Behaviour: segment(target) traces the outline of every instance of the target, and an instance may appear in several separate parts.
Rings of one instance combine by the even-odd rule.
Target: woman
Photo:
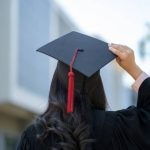
[[[49,96],[49,105],[45,113],[38,117],[35,123],[29,126],[23,133],[19,144],[17,148],[19,150],[88,150],[150,150],[150,94],[149,90],[150,86],[150,79],[140,68],[135,62],[134,54],[133,50],[126,46],[115,44],[110,44],[109,48],[114,54],[118,56],[116,60],[120,66],[124,69],[136,80],[133,87],[138,93],[138,100],[137,107],[132,106],[127,109],[122,110],[118,111],[105,111],[106,101],[102,83],[98,71],[92,77],[88,78],[75,70],[76,80],[80,81],[75,85],[75,91],[74,112],[70,114],[66,114],[67,81],[68,80],[63,78],[68,74],[69,67],[59,61],[53,78]]]

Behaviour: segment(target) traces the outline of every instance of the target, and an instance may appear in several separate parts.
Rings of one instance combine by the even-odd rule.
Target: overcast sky
[[[135,47],[137,43],[137,41],[141,39],[145,34],[147,31],[146,22],[150,21],[150,0],[55,0],[57,3],[61,5],[66,12],[83,31],[90,34],[95,34],[99,35],[103,37],[109,42],[114,42],[126,44]]]

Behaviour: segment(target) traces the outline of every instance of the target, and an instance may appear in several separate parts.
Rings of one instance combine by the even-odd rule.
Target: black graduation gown
[[[97,141],[94,145],[94,150],[150,150],[150,78],[147,78],[142,84],[139,89],[137,107],[131,106],[127,109],[116,111],[107,111],[95,110],[92,112],[93,118],[93,133],[95,136]],[[17,148],[17,150],[47,150],[46,146],[43,146],[45,145],[39,143],[36,139],[36,130],[34,126],[35,125],[32,125],[26,129],[23,133]],[[49,140],[49,144],[52,144],[50,138]]]

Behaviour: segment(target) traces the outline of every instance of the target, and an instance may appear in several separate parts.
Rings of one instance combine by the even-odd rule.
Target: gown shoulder
[[[150,148],[150,78],[147,78],[142,84],[140,87],[138,95],[138,99],[137,106],[130,106],[129,108],[117,111],[110,111],[103,113],[105,117],[103,121],[101,130],[99,130],[99,134],[102,135],[98,137],[98,140],[97,149],[101,147],[102,149],[109,150],[109,149],[114,150],[149,150]],[[101,119],[99,119],[99,122],[101,122]],[[100,111],[99,114],[101,113]]]

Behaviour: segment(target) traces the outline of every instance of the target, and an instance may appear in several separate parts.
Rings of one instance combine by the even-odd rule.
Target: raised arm
[[[133,89],[138,92],[138,100],[137,107],[140,108],[145,108],[150,110],[150,90],[149,92],[150,86],[150,79],[148,75],[142,71],[142,69],[136,64],[134,55],[134,51],[130,48],[126,46],[122,45],[114,44],[109,44],[109,48],[112,52],[118,56],[116,59],[116,60],[121,67],[125,70],[136,80],[134,84],[133,85]]]
[[[116,60],[121,67],[125,70],[136,80],[142,73],[143,72],[140,67],[136,64],[135,60],[134,51],[130,48],[126,46],[117,44],[110,44],[108,45],[110,50],[119,57],[116,58]]]

